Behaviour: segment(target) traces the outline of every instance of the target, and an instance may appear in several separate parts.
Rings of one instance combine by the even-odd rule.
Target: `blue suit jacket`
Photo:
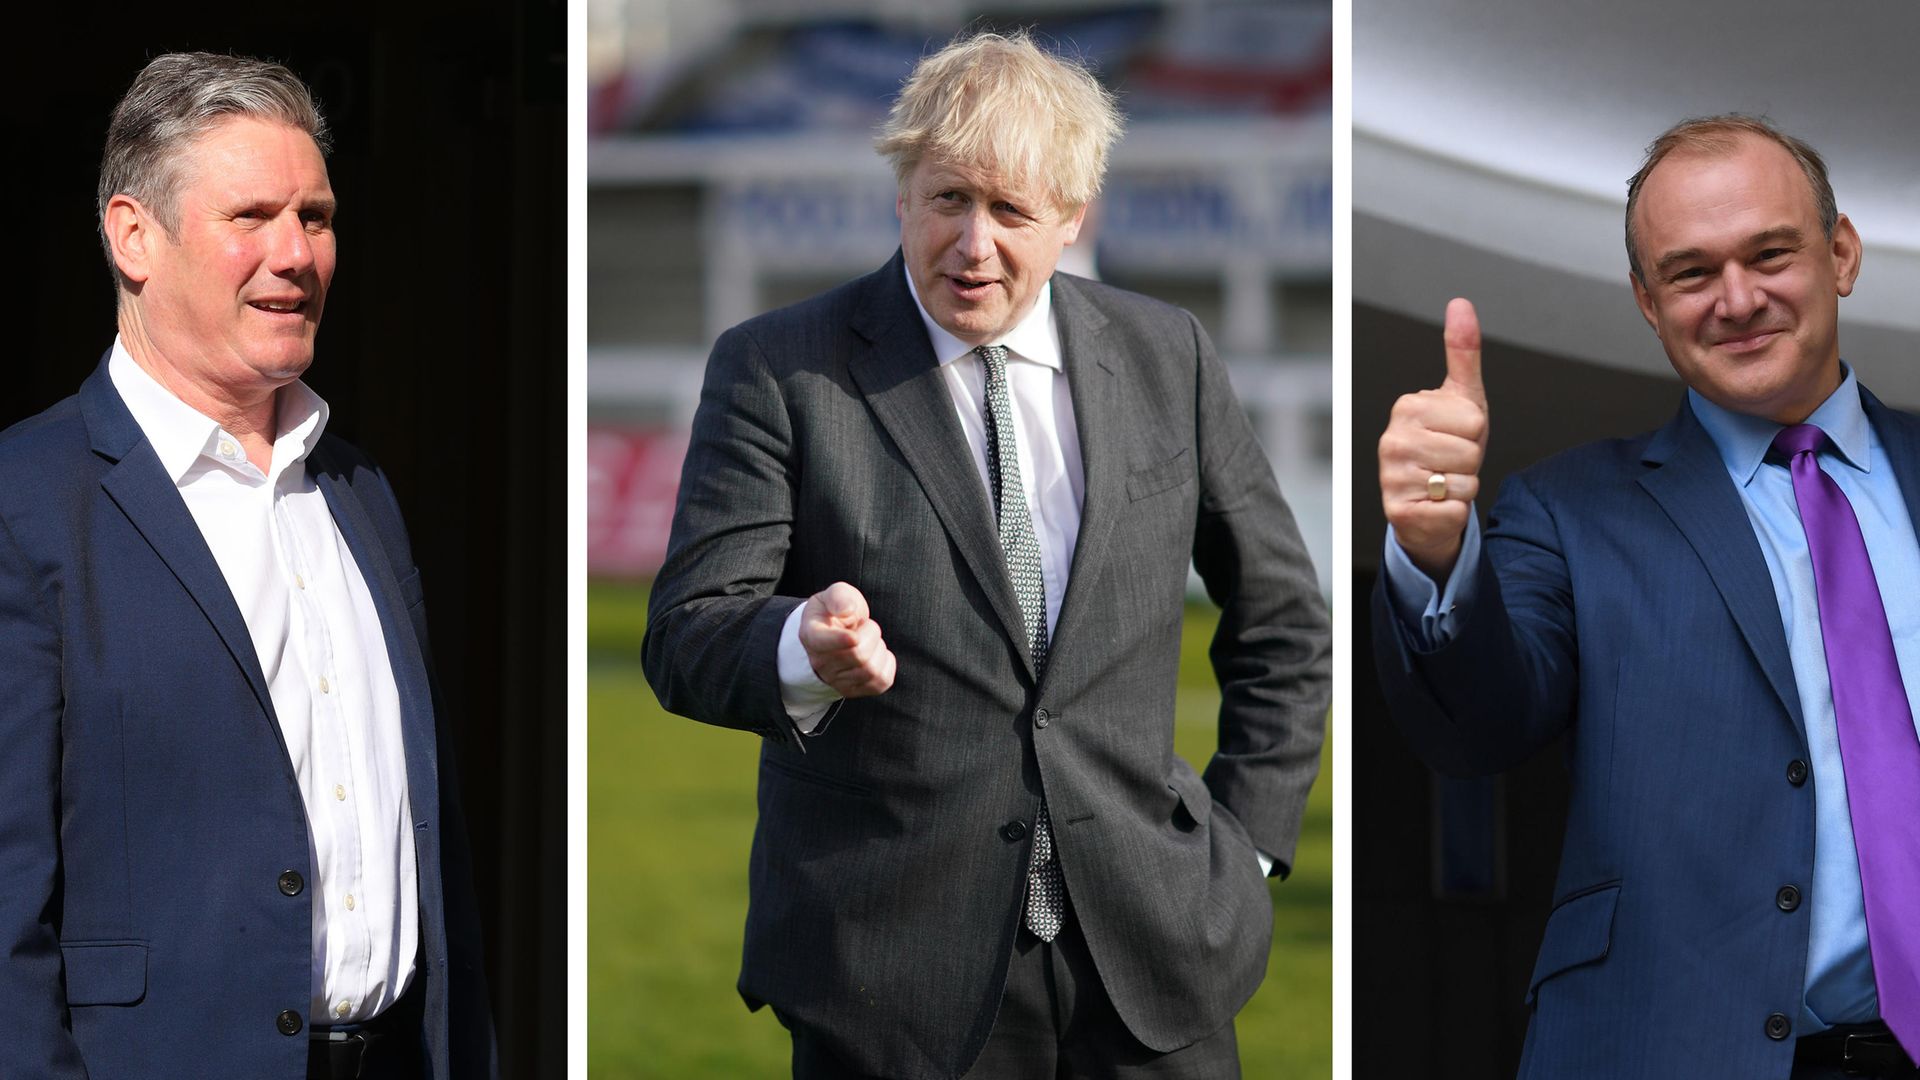
[[[1527,995],[1533,1010],[1520,1075],[1553,1078],[1654,1076],[1788,1078],[1801,1007],[1810,925],[1804,896],[1813,876],[1815,792],[1788,646],[1769,574],[1743,504],[1709,435],[1684,403],[1676,419],[1650,437],[1591,443],[1513,475],[1490,515],[1475,603],[1448,646],[1426,654],[1407,647],[1380,588],[1374,595],[1375,659],[1394,715],[1420,755],[1443,773],[1487,773],[1516,765],[1570,727],[1571,794],[1555,900]],[[1868,417],[1886,447],[1910,513],[1920,514],[1920,423],[1861,392]]]
[[[305,1019],[311,996],[312,896],[282,894],[279,875],[293,869],[312,882],[304,804],[242,615],[187,508],[108,378],[104,361],[75,396],[0,434],[0,792],[0,1076],[47,1078],[304,1078],[308,1034],[282,1035],[275,1020],[286,1009]],[[366,580],[380,616],[400,698],[410,799],[415,822],[422,943],[415,978],[425,992],[422,1040],[437,1080],[491,1075],[493,1056],[467,850],[429,668],[424,606],[399,512],[385,479],[358,451],[328,436],[307,464]]]

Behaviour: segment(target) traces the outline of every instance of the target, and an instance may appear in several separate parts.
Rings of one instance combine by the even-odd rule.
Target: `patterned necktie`
[[[1869,943],[1881,1016],[1910,1056],[1920,1056],[1920,922],[1913,910],[1920,897],[1920,844],[1914,839],[1920,818],[1920,747],[1877,584],[1855,513],[1841,489],[1819,466],[1815,454],[1828,439],[1819,427],[1803,424],[1783,429],[1772,442],[1775,451],[1790,457],[1790,474],[1814,570],[1817,600],[1862,887]]]
[[[999,538],[1024,621],[1036,674],[1044,671],[1049,645],[1045,594],[1039,550],[1021,479],[1006,371],[1007,348],[985,344],[975,349],[986,369],[986,450]],[[1064,881],[1054,854],[1048,810],[1043,796],[1033,830],[1033,844],[1028,876],[1027,927],[1043,941],[1052,941],[1060,929],[1064,908]]]

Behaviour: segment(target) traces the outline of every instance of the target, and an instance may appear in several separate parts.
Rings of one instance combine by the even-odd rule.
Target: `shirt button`
[[[333,792],[337,801],[344,801],[346,797],[346,792],[343,785],[336,784]]]
[[[334,1011],[337,1017],[344,1018],[350,1013],[350,1003],[345,1000],[341,1000],[336,1006]]]
[[[232,458],[235,454],[235,447],[232,442],[223,440],[219,444],[219,452],[223,457]]]
[[[305,588],[303,576],[299,574],[296,574],[295,579],[297,588],[301,590]]]
[[[330,684],[323,675],[318,682],[319,689],[322,694],[326,694],[330,692]]]
[[[347,894],[345,897],[345,906],[347,910],[351,911],[355,909],[356,903],[353,894]]]

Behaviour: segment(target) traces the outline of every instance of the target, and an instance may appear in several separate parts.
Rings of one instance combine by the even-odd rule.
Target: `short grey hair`
[[[271,61],[201,52],[158,55],[144,67],[115,108],[108,128],[97,190],[97,219],[110,267],[114,266],[111,244],[104,229],[107,205],[115,195],[130,195],[151,210],[170,238],[177,232],[181,156],[192,144],[229,119],[244,117],[283,123],[309,134],[324,157],[331,148],[331,135],[308,86],[286,67]]]

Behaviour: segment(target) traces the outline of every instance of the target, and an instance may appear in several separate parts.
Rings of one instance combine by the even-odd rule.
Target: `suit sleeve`
[[[86,1072],[70,1030],[64,987],[63,961],[55,926],[55,900],[60,876],[59,827],[62,693],[60,640],[42,585],[4,521],[0,519],[0,781],[8,795],[0,800],[0,955],[0,1015],[5,1017],[0,1045],[0,1076],[84,1080]]]
[[[798,745],[801,738],[781,699],[777,665],[781,627],[802,598],[776,595],[791,541],[796,463],[792,426],[783,395],[759,345],[747,330],[735,327],[715,342],[683,467],[667,556],[650,595],[648,627],[642,644],[643,664],[649,681],[666,710],[707,723],[746,730]]]
[[[1381,581],[1374,590],[1372,617],[1376,667],[1391,712],[1418,754],[1437,771],[1457,776],[1501,772],[1526,760],[1558,735],[1571,720],[1577,677],[1577,650],[1571,580],[1556,525],[1550,511],[1522,473],[1506,481],[1492,513],[1469,602],[1455,609],[1451,638],[1434,649],[1420,649],[1401,632]]]
[[[1203,774],[1213,797],[1244,824],[1256,848],[1276,860],[1276,871],[1284,875],[1290,868],[1309,790],[1317,774],[1330,692],[1330,630],[1318,582],[1292,514],[1280,494],[1269,463],[1203,330],[1189,317],[1197,355],[1196,419],[1200,492],[1193,553],[1194,565],[1222,614],[1208,654],[1221,690],[1217,751]]]

